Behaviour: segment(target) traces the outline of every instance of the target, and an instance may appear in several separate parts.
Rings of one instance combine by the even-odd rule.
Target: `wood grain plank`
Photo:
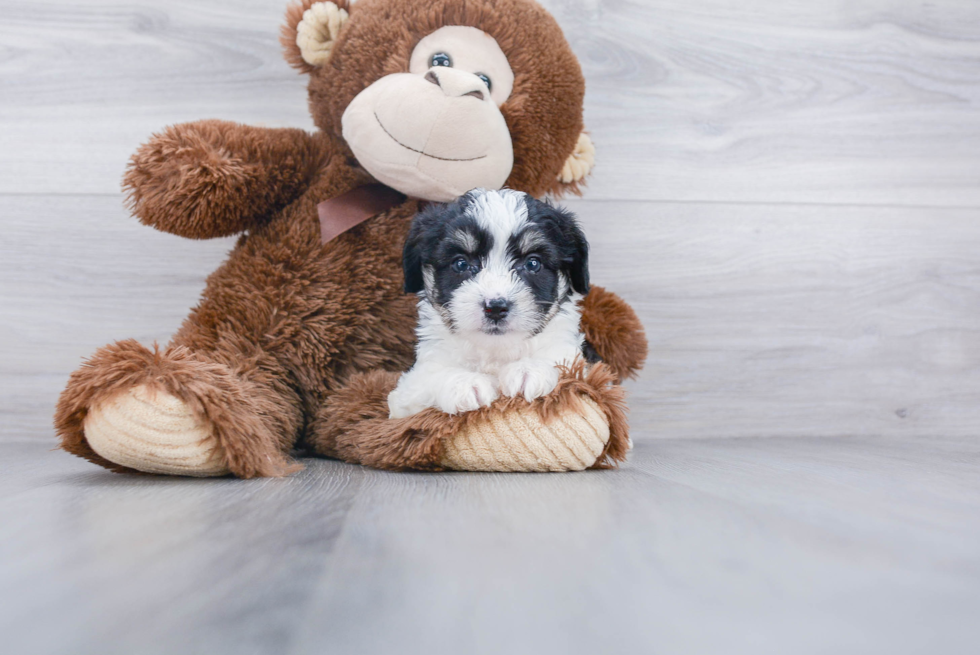
[[[973,618],[980,609],[980,444],[974,439],[899,438],[666,440],[638,444],[629,463],[619,470],[573,474],[412,474],[380,472],[323,460],[308,460],[306,472],[284,480],[198,480],[114,475],[40,444],[0,444],[0,628],[12,652],[133,653],[321,653],[325,652],[478,653],[715,652],[738,653],[973,653],[976,644]]]
[[[896,434],[977,436],[980,424],[980,271],[975,254],[980,246],[980,227],[972,210],[802,206],[583,202],[569,203],[583,217],[593,248],[593,279],[621,293],[635,306],[647,330],[652,354],[639,382],[630,386],[633,429],[641,438],[673,436],[750,436]]]
[[[643,443],[630,464],[618,472],[556,477],[497,475],[475,480],[466,474],[439,477],[368,475],[335,550],[338,562],[322,580],[296,643],[297,653],[317,653],[327,642],[344,652],[453,652],[862,653],[944,651],[968,653],[974,642],[969,617],[978,600],[976,554],[970,544],[977,534],[976,502],[977,443],[959,444],[943,455],[928,454],[932,445],[902,443],[894,452],[884,440],[751,440]],[[934,473],[928,468],[949,456],[967,458],[970,464]],[[932,483],[940,485],[937,496],[912,492]]]
[[[701,0],[549,2],[544,3],[556,14],[581,61],[588,81],[586,119],[599,150],[599,163],[589,189],[589,198],[706,201],[840,203],[978,207],[980,192],[980,4],[953,0],[923,3],[864,0],[834,3]],[[105,193],[116,191],[124,164],[138,143],[169,123],[212,117],[278,126],[310,127],[303,80],[282,62],[276,39],[284,3],[250,1],[233,3],[176,1],[162,5],[144,0],[113,0],[94,4],[0,2],[0,72],[5,82],[0,101],[0,192]]]
[[[980,4],[955,0],[925,3],[866,0],[827,3],[706,0],[596,0],[585,4],[562,2],[556,12],[583,65],[588,83],[586,119],[598,148],[595,182],[590,185],[590,198],[758,202],[783,202],[977,206],[980,192]]]
[[[26,2],[0,1],[0,72],[5,84],[0,100],[0,191],[18,193],[116,193],[128,158],[140,143],[169,124],[211,118],[267,125],[313,128],[306,102],[305,79],[288,67],[282,57],[277,34],[287,3],[250,0],[232,3],[180,0],[163,4],[139,0],[113,0],[98,3]]]
[[[66,454],[46,452],[46,447],[25,452],[23,444],[2,444],[4,481],[0,483],[0,621],[5,633],[5,650],[21,653],[279,653],[299,627],[296,609],[305,605],[339,535],[362,476],[360,468],[322,461],[289,480],[196,480],[115,475]]]
[[[639,381],[630,384],[634,437],[640,440],[667,437],[909,435],[976,436],[980,420],[980,227],[973,210],[579,201],[568,203],[581,217],[592,243],[593,280],[623,295],[638,311],[651,340],[651,358]],[[0,433],[4,438],[50,438],[50,411],[69,373],[96,348],[122,337],[165,343],[196,300],[206,277],[219,264],[232,241],[192,242],[156,232],[127,217],[118,196],[37,197],[6,196],[6,231],[0,265],[0,412],[5,418]]]
[[[57,397],[66,382],[68,374],[97,348],[118,339],[134,338],[145,344],[167,343],[199,296],[207,276],[219,266],[234,242],[233,238],[194,242],[142,226],[124,210],[120,194],[106,196],[0,196],[5,233],[0,242],[0,348],[0,436],[7,438],[51,438],[51,418]]]

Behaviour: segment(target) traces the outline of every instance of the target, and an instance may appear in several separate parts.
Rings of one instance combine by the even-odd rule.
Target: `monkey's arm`
[[[610,366],[620,381],[635,377],[644,364],[648,350],[644,329],[635,312],[625,301],[615,294],[597,286],[592,286],[588,294],[581,302],[582,313],[581,326],[587,342],[592,346],[603,362]]]
[[[236,234],[265,220],[275,211],[300,195],[307,187],[327,156],[324,144],[303,130],[259,128],[223,121],[209,120],[175,125],[155,135],[132,156],[123,180],[130,208],[141,222],[163,231],[194,239],[205,239]]]

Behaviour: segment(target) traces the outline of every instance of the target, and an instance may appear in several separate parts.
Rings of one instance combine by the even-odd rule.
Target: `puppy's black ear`
[[[431,243],[433,232],[441,222],[441,213],[446,210],[444,205],[436,204],[431,204],[414,217],[403,250],[404,289],[406,293],[417,293],[424,290],[423,263],[423,258],[427,248]]]
[[[405,293],[418,293],[424,289],[424,280],[422,272],[422,232],[418,227],[418,215],[413,222],[404,246],[403,255],[404,287]]]
[[[571,212],[559,207],[553,210],[559,215],[558,221],[565,244],[565,257],[567,264],[567,271],[574,291],[583,295],[587,294],[590,288],[589,267],[588,263],[589,255],[589,244],[575,217]]]

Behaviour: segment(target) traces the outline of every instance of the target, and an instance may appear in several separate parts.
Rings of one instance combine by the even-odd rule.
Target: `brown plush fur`
[[[389,470],[440,470],[444,442],[472,422],[484,421],[491,414],[505,412],[525,403],[524,399],[501,397],[490,406],[475,411],[452,416],[431,408],[413,416],[401,419],[388,419],[387,397],[397,384],[399,374],[380,372],[353,375],[347,387],[330,396],[319,411],[316,428],[308,443],[319,454]],[[628,427],[624,389],[615,384],[616,378],[610,368],[600,363],[586,372],[582,361],[565,370],[554,391],[532,402],[532,407],[547,423],[564,411],[580,411],[582,395],[593,399],[610,422],[610,437],[603,452],[590,468],[608,468],[625,459],[629,446]]]
[[[230,470],[240,477],[275,476],[298,470],[297,466],[287,462],[283,453],[289,445],[287,425],[297,419],[290,416],[289,406],[278,406],[275,398],[263,392],[254,383],[219,363],[199,360],[186,348],[176,347],[163,354],[157,347],[152,352],[131,339],[102,348],[73,374],[67,389],[60,399],[56,422],[62,437],[62,448],[113,470],[128,470],[97,455],[85,441],[82,426],[89,408],[123,390],[142,384],[165,391],[181,399],[195,412],[215,426],[215,436],[225,452]]]
[[[123,184],[128,191],[128,206],[144,224],[188,238],[204,239],[237,234],[266,220],[299,195],[328,158],[329,142],[298,129],[258,131],[251,127],[213,120],[168,127],[135,154],[128,165]]]
[[[634,310],[617,295],[600,287],[592,287],[589,294],[584,298],[581,304],[582,313],[581,324],[587,341],[593,346],[620,381],[635,378],[645,361],[648,353],[648,346],[644,329]]]
[[[582,109],[585,85],[580,66],[554,18],[537,3],[526,0],[362,0],[350,5],[345,0],[335,3],[349,12],[351,18],[340,34],[330,58],[322,68],[312,68],[303,61],[295,41],[297,26],[305,10],[316,0],[305,0],[289,10],[281,39],[289,62],[310,76],[310,105],[315,123],[325,133],[341,140],[341,116],[354,97],[370,84],[385,75],[407,71],[412,50],[420,39],[444,25],[473,26],[491,35],[503,50],[515,75],[512,95],[500,108],[510,130],[515,154],[514,167],[505,185],[538,196],[548,193],[579,193],[579,183],[564,184],[556,180],[564,162],[573,151],[583,126]]]
[[[174,126],[149,140],[132,158],[124,180],[133,211],[143,223],[192,239],[243,233],[225,263],[210,276],[201,300],[165,350],[153,352],[129,340],[104,347],[71,377],[58,405],[54,422],[63,448],[113,470],[123,469],[93,453],[83,438],[83,421],[90,407],[142,382],[159,387],[180,398],[211,423],[227,454],[229,468],[237,476],[280,475],[292,470],[285,454],[306,437],[320,445],[332,429],[315,423],[326,400],[370,395],[388,371],[405,371],[413,361],[415,298],[402,292],[401,254],[405,235],[419,202],[411,199],[355,227],[325,245],[321,244],[316,205],[373,180],[357,165],[340,136],[340,114],[355,94],[383,74],[404,70],[415,41],[445,23],[474,25],[494,35],[507,55],[517,76],[514,93],[503,109],[513,136],[516,164],[508,185],[536,195],[564,189],[554,181],[580,130],[584,85],[579,67],[554,20],[530,0],[361,0],[351,10],[351,17],[324,68],[311,70],[310,103],[320,133],[260,128],[219,121],[204,121]],[[646,352],[642,329],[629,306],[595,287],[585,303],[585,330],[591,343],[620,378],[634,374]],[[346,441],[337,437],[318,451],[384,468],[421,467],[435,455],[429,438],[353,431]],[[367,380],[342,388],[352,374],[374,370]],[[287,31],[293,30],[303,12],[290,8]]]

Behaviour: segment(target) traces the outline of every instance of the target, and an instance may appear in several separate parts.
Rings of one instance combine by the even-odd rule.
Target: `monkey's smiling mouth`
[[[376,112],[374,112],[374,116],[378,124],[385,133],[396,143],[404,148],[430,158],[443,161],[449,161],[462,162],[473,161],[485,158],[488,155],[483,155],[471,158],[449,158],[432,155],[421,150],[416,149],[406,145],[401,142],[389,132],[381,121]]]

